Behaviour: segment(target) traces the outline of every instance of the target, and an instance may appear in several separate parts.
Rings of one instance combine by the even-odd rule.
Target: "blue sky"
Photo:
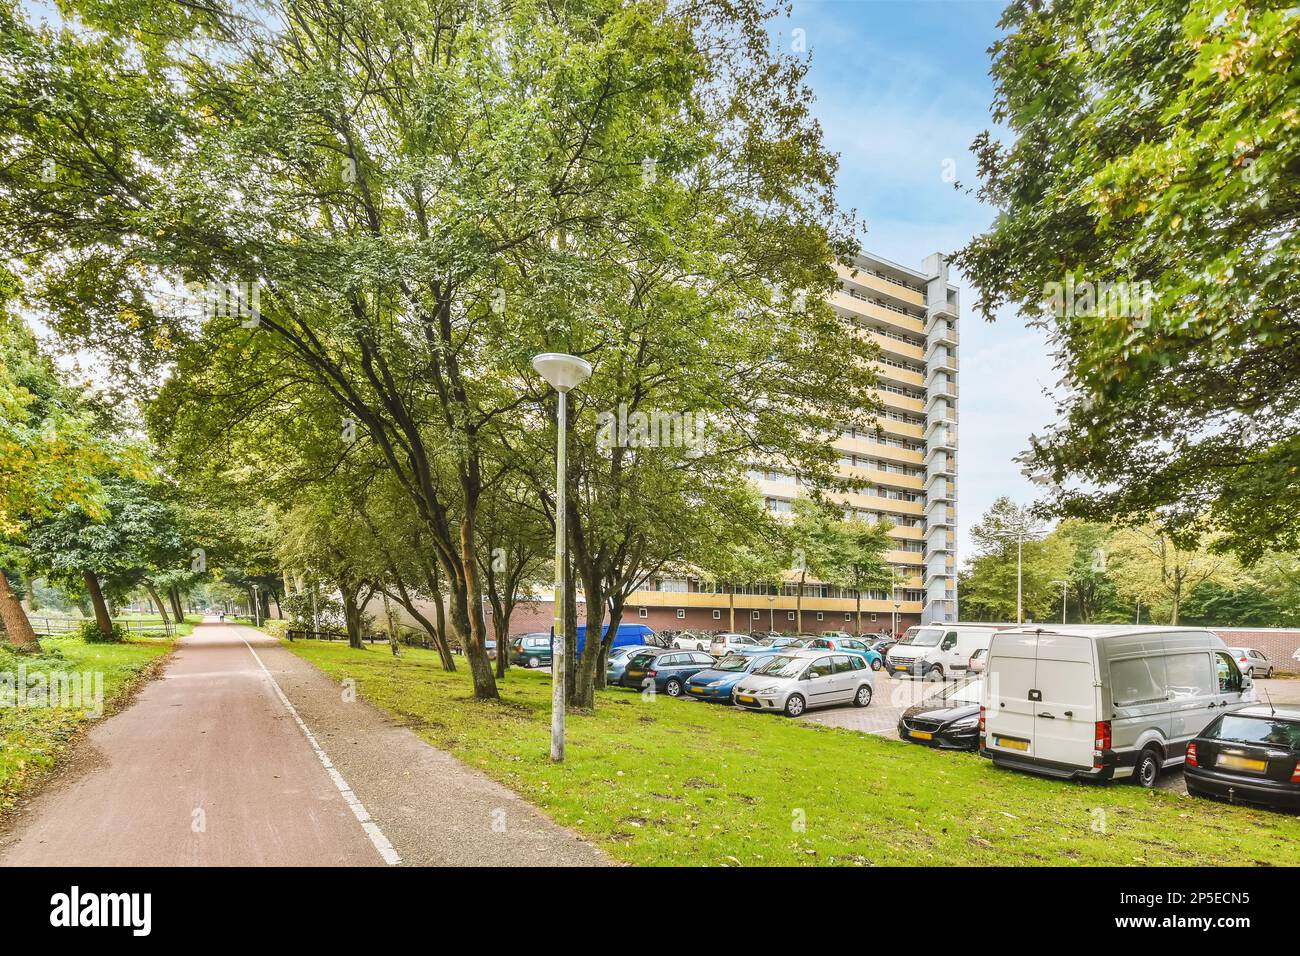
[[[994,212],[944,179],[945,167],[963,184],[976,185],[977,175],[969,145],[980,131],[992,127],[988,47],[996,40],[1003,3],[983,0],[796,0],[790,17],[773,23],[788,50],[796,29],[802,29],[811,58],[810,84],[816,95],[815,113],[823,124],[827,145],[840,154],[839,200],[866,220],[865,249],[916,269],[932,251],[952,252],[989,224]],[[1040,432],[1054,418],[1052,404],[1043,391],[1057,379],[1043,336],[1009,314],[990,324],[973,315],[974,291],[962,274],[949,276],[961,288],[958,501],[960,560],[969,556],[969,528],[1000,493],[1026,503],[1036,495],[1011,458],[1025,448],[1030,432]]]

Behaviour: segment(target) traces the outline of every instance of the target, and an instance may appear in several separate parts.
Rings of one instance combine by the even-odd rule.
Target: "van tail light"
[[[1291,778],[1291,783],[1300,785],[1300,760],[1298,760],[1293,770]]]
[[[1185,765],[1192,767],[1199,767],[1197,747],[1194,741],[1187,745],[1185,760]]]
[[[1097,721],[1095,725],[1095,734],[1094,749],[1101,751],[1110,750],[1112,747],[1112,730],[1110,721]]]
[[[978,732],[980,749],[984,749],[986,729],[986,707],[981,704],[979,713]]]

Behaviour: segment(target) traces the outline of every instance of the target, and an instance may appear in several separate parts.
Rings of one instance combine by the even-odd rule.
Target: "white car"
[[[873,697],[873,675],[863,658],[857,655],[823,650],[802,650],[794,653],[771,656],[755,667],[754,671],[736,684],[732,699],[737,706],[754,710],[779,711],[790,717],[797,717],[810,708],[849,703],[861,707],[868,707]]]
[[[713,656],[718,657],[753,649],[761,646],[760,641],[748,635],[732,632],[723,632],[714,636],[707,649]]]
[[[671,644],[672,648],[676,649],[699,650],[707,650],[709,645],[708,639],[702,636],[689,632],[682,632],[673,638]]]
[[[1233,654],[1242,672],[1248,674],[1253,678],[1258,677],[1268,678],[1272,677],[1274,666],[1267,656],[1262,652],[1254,648],[1230,647],[1229,651]]]

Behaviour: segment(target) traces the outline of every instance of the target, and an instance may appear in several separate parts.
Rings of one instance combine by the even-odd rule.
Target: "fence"
[[[77,632],[89,619],[40,616],[30,616],[29,620],[37,637],[46,637],[62,635]],[[170,621],[145,623],[129,619],[113,619],[113,623],[120,626],[129,634],[144,636],[172,636],[175,627]]]

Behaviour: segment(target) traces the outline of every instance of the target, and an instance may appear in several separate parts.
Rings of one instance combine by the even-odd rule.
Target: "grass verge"
[[[45,692],[34,688],[49,686],[51,673],[102,675],[104,714],[112,713],[151,672],[173,645],[170,640],[141,638],[119,643],[86,643],[72,636],[43,638],[40,655],[16,655],[0,644],[0,817],[11,810],[19,796],[34,786],[73,742],[79,733],[97,718],[86,713],[96,708],[83,698],[82,706],[15,706],[13,697],[5,693],[18,679],[21,667],[28,693],[35,691],[42,700]],[[44,676],[43,685],[37,682],[37,674]],[[91,695],[94,677],[85,694]]]
[[[595,713],[570,715],[566,763],[549,763],[549,675],[512,668],[499,702],[473,701],[467,672],[443,673],[433,653],[407,647],[399,660],[377,645],[359,652],[339,643],[296,641],[284,645],[335,679],[355,678],[362,697],[403,720],[426,740],[493,777],[627,863],[661,865],[1177,865],[1300,864],[1300,818],[1117,784],[1106,786],[1061,782],[1000,770],[976,755],[938,752],[895,740],[691,701],[643,697],[627,689],[601,691]]]

